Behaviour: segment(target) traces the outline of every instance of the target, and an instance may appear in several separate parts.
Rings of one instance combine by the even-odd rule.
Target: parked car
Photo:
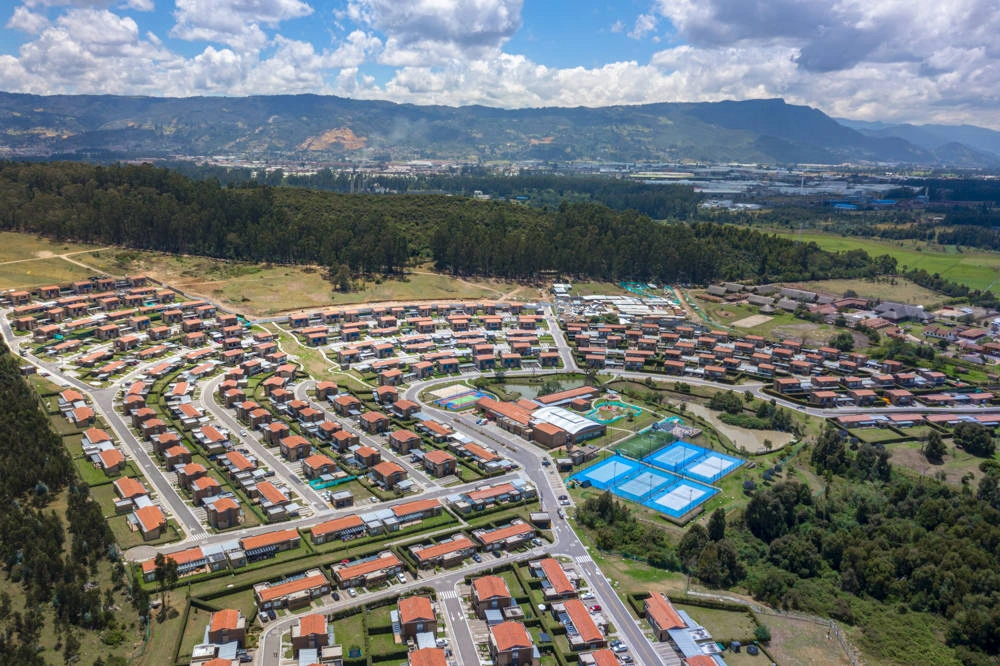
[[[349,596],[353,598],[357,596],[357,592],[355,588],[354,587],[350,587],[349,586],[348,591]]]
[[[407,581],[405,575],[401,572],[397,574],[397,579],[400,584],[405,584]]]
[[[340,596],[338,592],[336,591],[335,590],[332,594],[333,598],[335,601],[339,601],[340,600]]]
[[[579,598],[582,600],[591,600],[595,598],[595,595],[591,592],[588,591],[581,594]]]
[[[473,553],[472,558],[475,562],[480,563],[482,562],[482,557],[477,553]]]
[[[436,646],[439,648],[443,648],[448,646],[448,640],[444,638],[440,638],[436,639]]]
[[[271,620],[275,620],[277,619],[277,615],[275,611],[272,609],[267,610],[268,614],[268,615]]]
[[[598,604],[594,604],[596,605],[592,605],[589,609],[591,613],[593,613],[598,612],[602,610],[601,606]]]
[[[269,619],[268,615],[266,612],[262,611],[258,613],[258,618],[260,619],[261,623],[267,623]]]

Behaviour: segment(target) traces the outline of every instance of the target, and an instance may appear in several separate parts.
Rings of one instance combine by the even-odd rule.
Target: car
[[[351,560],[346,558],[341,560],[340,564],[345,565],[349,564]]]
[[[349,586],[348,591],[349,596],[353,598],[357,596],[357,592],[355,588],[354,587],[350,587]]]
[[[560,519],[564,519],[565,517],[565,515],[562,509],[560,508],[558,511],[558,516]]]
[[[535,537],[536,538],[532,538],[531,542],[536,546],[542,546],[544,542],[541,538]]]
[[[503,555],[502,551],[498,550],[494,550],[496,551],[492,551],[493,556],[498,559],[500,559]]]
[[[375,497],[373,496],[369,498],[369,502],[375,504],[373,503],[377,503],[379,500]]]
[[[340,600],[340,596],[338,592],[336,591],[335,590],[332,594],[333,598],[335,601],[339,601]]]
[[[477,553],[473,553],[472,558],[474,561],[478,563],[482,562],[482,557]]]
[[[277,615],[275,611],[276,610],[270,609],[267,611],[268,615],[271,620],[275,620],[277,619]]]
[[[628,651],[628,647],[624,643],[620,642],[615,646],[611,649],[616,653],[623,653]]]
[[[259,612],[258,617],[260,619],[261,623],[267,623],[269,619],[268,615],[266,612],[263,611]]]
[[[583,600],[591,600],[595,598],[595,595],[591,592],[587,591],[580,595],[580,599]]]
[[[402,573],[398,573],[397,575],[397,579],[400,584],[406,584],[407,580],[404,574]]]
[[[248,434],[246,429],[241,429],[240,431],[240,435],[244,437],[246,437]]]
[[[253,661],[253,656],[252,658],[249,654],[243,653],[245,654],[240,654],[238,658],[239,662],[244,663],[249,663]]]
[[[593,613],[598,612],[602,610],[601,606],[599,604],[595,604],[591,606],[590,607],[589,609],[591,613]]]
[[[436,647],[441,648],[447,647],[448,645],[448,640],[444,638],[437,638],[435,642],[436,646]]]
[[[559,504],[562,506],[570,506],[571,502],[567,499],[568,500],[560,500]]]
[[[621,661],[624,663],[632,663],[633,659],[631,655],[623,655],[625,656],[621,657]]]
[[[547,459],[543,459],[541,464],[546,467],[550,466],[551,465],[551,461],[550,460],[546,458]]]

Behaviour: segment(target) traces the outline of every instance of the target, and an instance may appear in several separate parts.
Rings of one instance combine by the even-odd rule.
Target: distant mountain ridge
[[[972,125],[953,125],[931,124],[920,125],[862,121],[837,118],[840,124],[874,138],[896,138],[906,141],[927,151],[942,155],[943,161],[952,164],[961,163],[967,160],[972,161],[1000,162],[1000,132]]]
[[[304,161],[340,161],[437,159],[477,162],[526,160],[655,162],[684,160],[783,164],[862,161],[946,164],[997,166],[1000,155],[943,144],[933,147],[896,135],[879,136],[845,126],[816,109],[788,104],[779,99],[700,103],[664,103],[632,106],[516,109],[428,106],[312,95],[170,98],[76,95],[41,96],[0,92],[0,157],[88,159],[230,155],[259,159],[300,159]]]

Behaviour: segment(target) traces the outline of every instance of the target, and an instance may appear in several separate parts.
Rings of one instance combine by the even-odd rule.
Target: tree
[[[963,422],[956,426],[953,433],[954,443],[973,455],[989,458],[994,455],[996,448],[995,442],[989,430],[980,424]]]
[[[756,640],[762,643],[768,643],[771,639],[771,633],[767,625],[760,624],[754,628],[754,636]]]
[[[158,553],[154,560],[154,575],[160,589],[161,595],[161,602],[165,611],[166,603],[165,593],[167,589],[175,584],[178,578],[178,566],[176,561],[172,558],[166,558],[162,553]]]
[[[936,464],[941,464],[947,449],[940,434],[936,431],[931,431],[923,448],[924,455],[929,462]]]
[[[837,349],[842,352],[849,352],[853,350],[854,346],[854,342],[853,335],[847,331],[841,331],[829,340],[829,345],[832,347]]]
[[[726,513],[724,509],[720,507],[713,512],[709,521],[708,528],[708,536],[713,541],[719,541],[725,538],[726,524]]]
[[[554,379],[546,379],[541,386],[539,395],[544,395],[556,393],[562,390],[562,386],[558,380]]]

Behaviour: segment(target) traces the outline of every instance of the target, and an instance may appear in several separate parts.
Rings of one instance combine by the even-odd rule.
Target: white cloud
[[[633,29],[626,34],[629,38],[637,40],[641,39],[650,33],[656,30],[658,24],[658,20],[656,16],[649,14],[640,14],[636,19]]]
[[[30,7],[66,7],[89,8],[104,9],[113,7],[133,9],[141,11],[151,11],[155,8],[153,0],[25,0],[25,6]]]
[[[618,34],[624,32],[625,26],[623,20],[617,20],[609,29],[611,33]]]
[[[38,34],[49,25],[49,21],[43,14],[31,12],[26,6],[20,6],[15,8],[14,13],[8,21],[5,27],[15,29],[30,34]]]
[[[261,26],[272,28],[287,20],[303,17],[312,14],[313,8],[300,0],[177,0],[174,15],[176,22],[170,33],[173,37],[189,41],[204,41],[226,44],[239,50],[258,50],[266,44],[267,38]]]
[[[380,58],[380,63],[395,66],[437,65],[470,58],[479,59],[497,54],[500,48],[521,26],[522,0],[406,0],[350,0],[346,14],[353,21],[367,26],[386,36],[385,50]]]

